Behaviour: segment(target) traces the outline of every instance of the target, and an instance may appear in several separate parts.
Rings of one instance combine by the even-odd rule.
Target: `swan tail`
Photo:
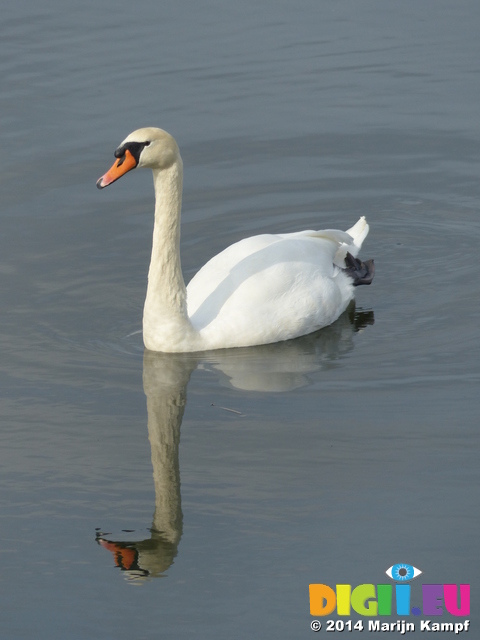
[[[356,258],[351,254],[347,252],[345,259],[346,266],[343,270],[347,275],[353,279],[353,285],[355,286],[371,284],[375,273],[375,267],[373,259],[363,262]]]
[[[364,216],[362,216],[355,225],[345,232],[353,238],[353,246],[349,246],[349,251],[355,258],[363,243],[369,232],[369,226]]]
[[[353,257],[357,256],[369,231],[369,226],[364,216],[362,216],[353,227],[352,227],[345,232],[350,237],[348,242],[343,241],[336,253],[334,259],[334,263],[341,268],[345,268],[345,263],[347,252]]]

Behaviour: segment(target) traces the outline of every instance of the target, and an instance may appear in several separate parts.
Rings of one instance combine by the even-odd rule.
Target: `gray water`
[[[3,638],[87,639],[226,638],[311,638],[308,584],[386,583],[386,568],[404,561],[424,571],[421,582],[472,584],[472,635],[478,634],[479,414],[478,284],[480,136],[480,5],[472,0],[387,3],[371,0],[272,2],[72,2],[20,0],[3,8],[0,29],[2,170],[0,174],[0,365],[1,387],[0,621]],[[319,334],[284,344],[187,356],[144,355],[140,330],[152,229],[153,193],[150,172],[134,172],[101,193],[94,183],[113,162],[113,150],[131,130],[158,125],[177,137],[185,165],[182,259],[186,281],[213,253],[250,234],[313,228],[347,228],[365,214],[372,228],[361,255],[375,258],[377,273],[373,286],[358,288],[356,306]]]

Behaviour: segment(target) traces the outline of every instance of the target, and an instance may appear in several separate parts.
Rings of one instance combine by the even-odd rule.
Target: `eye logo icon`
[[[389,568],[386,572],[387,576],[393,580],[399,583],[403,583],[408,582],[416,578],[424,572],[411,565],[407,564],[396,564]]]

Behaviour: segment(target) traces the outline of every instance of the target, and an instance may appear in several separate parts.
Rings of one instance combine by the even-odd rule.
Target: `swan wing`
[[[348,233],[336,230],[307,231],[288,234],[261,235],[245,239],[229,247],[209,261],[196,275],[187,287],[188,314],[192,323],[209,347],[253,345],[288,339],[311,332],[334,321],[345,309],[353,294],[353,287],[350,279],[333,263],[342,246],[351,247],[354,241]]]

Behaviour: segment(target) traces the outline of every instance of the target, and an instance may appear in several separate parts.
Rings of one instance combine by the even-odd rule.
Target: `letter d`
[[[314,616],[325,616],[330,614],[335,609],[336,603],[336,595],[333,589],[326,585],[322,584],[309,584],[310,606],[310,613]]]

